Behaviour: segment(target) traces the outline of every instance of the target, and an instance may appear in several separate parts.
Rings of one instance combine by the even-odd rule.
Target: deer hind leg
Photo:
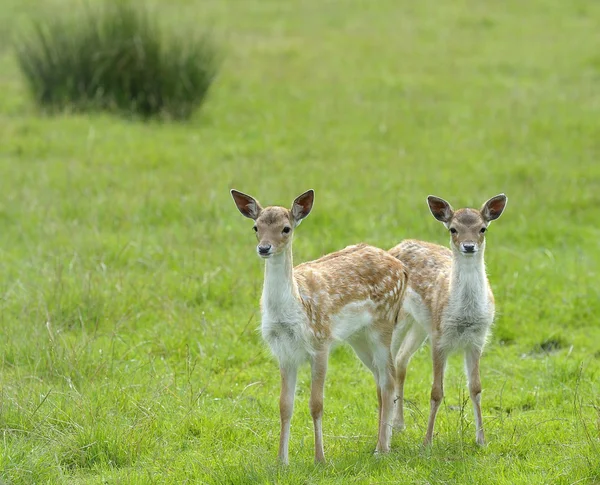
[[[465,350],[465,366],[468,382],[470,395],[473,405],[476,428],[476,441],[480,446],[485,444],[481,406],[481,394],[482,388],[480,378],[479,366],[481,354],[481,351],[477,348],[469,348]]]
[[[281,425],[280,440],[278,456],[279,460],[284,464],[288,464],[290,429],[291,420],[293,412],[295,392],[297,376],[297,366],[293,365],[288,365],[280,364],[281,381],[280,404],[280,417]]]
[[[373,362],[376,370],[375,377],[377,383],[379,399],[379,413],[378,440],[376,452],[382,453],[386,453],[390,451],[392,432],[392,427],[394,408],[394,389],[395,379],[393,358],[391,352],[391,334],[384,333],[379,335],[373,335],[371,338],[373,349]]]
[[[318,351],[311,360],[311,372],[312,376],[311,385],[311,392],[309,405],[314,427],[315,444],[315,462],[325,462],[323,443],[322,424],[325,376],[326,377],[328,358],[328,348]]]
[[[445,368],[447,359],[447,355],[438,347],[437,342],[432,341],[433,373],[433,381],[430,404],[430,412],[427,430],[424,442],[425,445],[430,445],[433,440],[433,435],[436,417],[444,395],[443,388],[443,381]]]
[[[381,396],[379,410],[379,432],[378,441],[376,449],[377,452],[386,453],[390,451],[392,432],[392,425],[394,409],[394,371],[392,358],[390,353],[385,364],[378,374],[378,388]]]
[[[404,324],[410,326],[401,344],[395,359],[395,394],[396,398],[393,425],[395,429],[403,430],[405,427],[403,403],[404,399],[404,386],[407,367],[412,356],[427,338],[427,333],[416,323],[412,317],[407,316],[405,320]]]
[[[391,355],[389,351],[389,345],[387,348],[388,358],[377,357],[377,349],[383,349],[383,345],[376,343],[368,332],[364,332],[349,341],[350,344],[359,358],[365,365],[373,373],[377,387],[378,411],[378,441],[376,449],[377,452],[385,452],[389,450],[391,435],[387,438],[385,429],[382,429],[382,425],[385,421],[385,413],[389,409],[393,409],[393,393],[388,396],[389,393],[387,387],[381,385],[387,380],[391,383],[393,392],[393,373],[391,367],[388,369],[386,362],[391,363]],[[390,373],[390,378],[386,379],[385,374]],[[387,400],[391,401],[391,405],[388,405]]]

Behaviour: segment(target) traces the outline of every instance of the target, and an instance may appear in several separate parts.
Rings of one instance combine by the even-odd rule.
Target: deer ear
[[[292,215],[297,226],[305,217],[307,217],[312,209],[314,201],[314,190],[310,189],[296,198],[293,203],[291,209]]]
[[[262,208],[260,204],[257,200],[250,196],[234,189],[231,189],[231,194],[238,209],[242,215],[251,219],[256,220],[262,210]]]
[[[488,222],[498,219],[500,217],[504,210],[507,202],[507,198],[505,194],[500,194],[488,200],[482,207],[480,212],[484,220]]]
[[[427,199],[428,204],[431,212],[434,217],[439,221],[445,224],[449,223],[454,213],[453,209],[449,203],[443,199],[435,196],[430,195]]]

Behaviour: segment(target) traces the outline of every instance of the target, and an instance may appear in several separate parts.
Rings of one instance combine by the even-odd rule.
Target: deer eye
[[[257,226],[253,226],[253,231],[255,232],[259,231],[258,230]]]
[[[287,226],[283,228],[282,232],[285,234],[286,234],[290,233],[291,229],[291,228]]]
[[[484,226],[482,229],[481,227],[480,233],[482,234],[486,232],[486,228]]]
[[[453,234],[457,234],[457,230],[454,228],[450,228],[450,233]]]

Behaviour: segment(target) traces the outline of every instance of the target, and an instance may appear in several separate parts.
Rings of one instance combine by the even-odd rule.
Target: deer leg
[[[315,441],[315,462],[325,462],[323,445],[322,426],[324,392],[324,388],[328,359],[328,348],[318,352],[313,358],[311,362],[311,371],[312,375],[310,400],[309,404],[310,408],[310,412],[313,420]]]
[[[382,453],[386,453],[390,451],[392,432],[392,424],[394,409],[394,370],[392,356],[389,354],[384,368],[379,371],[378,380],[379,410],[379,433],[376,451]]]
[[[468,382],[470,395],[473,405],[476,428],[476,441],[480,446],[485,444],[483,425],[481,406],[481,393],[482,389],[481,385],[479,367],[481,352],[479,349],[473,348],[465,350],[465,366]]]
[[[433,373],[433,381],[430,404],[430,411],[426,436],[424,440],[424,445],[431,445],[433,439],[433,435],[436,417],[443,398],[443,383],[444,373],[447,357],[437,346],[435,342],[432,341]]]
[[[280,403],[280,417],[281,425],[280,440],[278,456],[279,460],[284,464],[288,464],[289,460],[289,445],[291,418],[293,413],[295,392],[297,373],[297,366],[292,366],[280,365],[281,382]]]
[[[396,398],[395,411],[393,424],[396,429],[402,430],[405,428],[403,404],[404,398],[404,386],[406,375],[406,370],[411,357],[422,344],[427,336],[426,332],[415,323],[411,327],[405,337],[399,349],[395,360],[396,384],[395,392]]]
[[[386,359],[381,359],[381,363],[377,361],[377,357],[376,346],[370,338],[364,337],[363,338],[349,341],[351,345],[360,359],[372,372],[377,386],[378,412],[378,441],[376,451],[379,452],[389,451],[389,442],[386,450],[384,445],[386,436],[386,431],[382,428],[385,421],[384,410],[387,409],[384,400],[388,398],[385,387],[381,385],[385,382],[384,378],[387,372],[387,361],[391,361],[391,355],[389,351],[389,343],[384,346],[386,350],[382,353],[387,355]],[[391,397],[391,408],[393,413],[393,391]],[[393,389],[393,372],[390,381]],[[392,419],[387,419],[388,423]]]

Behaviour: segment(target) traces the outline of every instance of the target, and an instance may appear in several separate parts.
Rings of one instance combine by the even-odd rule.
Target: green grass
[[[529,2],[290,1],[156,2],[164,23],[207,22],[226,48],[226,58],[206,105],[188,124],[135,123],[103,115],[40,116],[29,100],[9,42],[30,15],[64,6],[64,1],[5,0],[0,17],[0,436],[0,480],[9,483],[143,484],[150,483],[600,483],[600,279],[600,136],[600,5],[587,1],[536,0]],[[239,215],[227,191],[232,187],[255,195],[265,204],[286,204],[311,186],[317,192],[314,211],[297,232],[294,255],[298,263],[362,240],[386,248],[409,236],[446,244],[448,235],[429,213],[424,198],[432,192],[457,206],[476,205],[504,190],[509,198],[508,209],[488,234],[487,264],[498,310],[494,336],[482,361],[484,423],[489,444],[481,450],[475,446],[471,411],[459,356],[451,358],[433,449],[422,449],[432,370],[427,347],[417,353],[409,369],[407,431],[394,435],[391,455],[375,459],[376,397],[371,375],[344,346],[333,352],[326,387],[324,429],[327,466],[312,464],[312,427],[308,410],[308,368],[300,374],[288,468],[277,467],[279,372],[258,334],[262,264],[255,255],[251,223]]]

